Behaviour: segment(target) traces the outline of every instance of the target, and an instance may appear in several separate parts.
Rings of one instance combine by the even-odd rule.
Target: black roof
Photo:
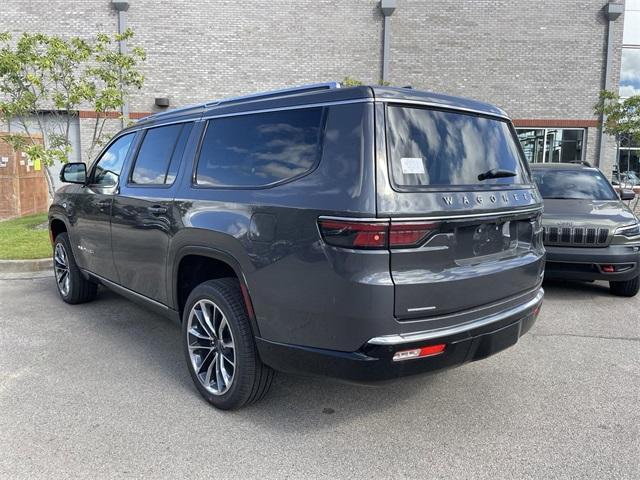
[[[230,114],[253,110],[260,110],[300,105],[354,100],[361,99],[384,99],[401,102],[420,102],[438,107],[469,111],[492,116],[507,118],[506,112],[493,105],[469,99],[408,88],[399,88],[374,85],[368,86],[342,87],[336,82],[307,85],[292,88],[211,101],[154,114],[143,118],[135,126],[158,123],[169,123],[173,121],[199,117],[205,114]]]

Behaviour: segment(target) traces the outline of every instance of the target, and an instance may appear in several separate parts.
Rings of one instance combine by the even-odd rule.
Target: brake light
[[[419,247],[429,236],[438,231],[439,223],[415,223],[361,222],[345,220],[321,219],[319,225],[322,236],[327,244],[346,248],[367,249],[403,248]]]
[[[321,234],[326,243],[331,245],[348,248],[373,249],[383,249],[387,247],[388,223],[374,223],[354,222],[338,220],[320,220],[319,223]]]
[[[418,246],[423,243],[426,238],[435,232],[440,225],[436,223],[393,223],[390,225],[389,244],[390,248],[404,248]]]

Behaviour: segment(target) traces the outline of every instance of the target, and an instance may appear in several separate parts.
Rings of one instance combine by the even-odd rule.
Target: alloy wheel
[[[215,395],[221,395],[228,391],[233,382],[236,364],[235,346],[232,332],[226,317],[220,308],[212,300],[202,299],[193,306],[188,317],[187,333],[188,349],[191,362],[198,379],[205,389]]]
[[[54,270],[58,288],[63,297],[68,296],[71,288],[71,282],[69,269],[68,256],[64,246],[62,243],[57,243],[54,252]]]

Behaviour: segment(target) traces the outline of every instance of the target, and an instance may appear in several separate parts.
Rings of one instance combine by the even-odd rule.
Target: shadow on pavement
[[[322,377],[309,377],[286,374],[278,372],[269,393],[261,402],[236,412],[226,413],[240,419],[245,419],[275,430],[282,431],[327,428],[333,428],[344,422],[350,422],[357,418],[390,410],[397,410],[399,404],[412,401],[413,397],[428,395],[430,385],[445,380],[448,372],[442,372],[398,379],[390,382],[372,385],[352,384]],[[201,399],[192,382],[187,370],[181,344],[179,327],[170,320],[152,313],[105,289],[101,289],[96,301],[83,306],[94,322],[85,328],[94,328],[97,335],[114,344],[136,363],[143,362],[139,367],[161,377],[165,387],[182,389],[196,404],[184,408],[197,408],[197,403],[203,407],[203,412],[194,411],[194,415],[205,414],[213,407]]]

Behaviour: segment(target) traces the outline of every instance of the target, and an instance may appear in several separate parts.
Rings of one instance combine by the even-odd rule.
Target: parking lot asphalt
[[[488,359],[436,374],[405,379],[381,386],[364,387],[320,379],[279,374],[266,400],[237,412],[218,412],[199,398],[185,367],[177,326],[103,289],[95,302],[78,306],[65,305],[58,297],[52,277],[33,279],[0,280],[0,477],[14,479],[75,477],[110,478],[494,478],[638,478],[640,474],[640,297],[625,300],[610,295],[605,284],[546,283],[547,297],[537,324],[516,346]]]

